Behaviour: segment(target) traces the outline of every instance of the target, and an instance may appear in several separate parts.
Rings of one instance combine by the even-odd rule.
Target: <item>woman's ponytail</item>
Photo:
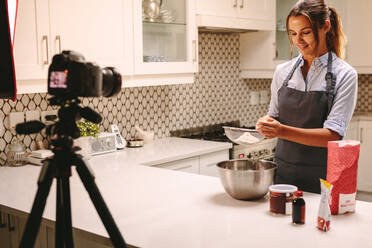
[[[345,48],[347,40],[347,39],[343,31],[341,20],[338,14],[334,8],[330,7],[329,8],[329,16],[331,27],[326,36],[327,48],[332,51],[336,53],[336,54],[339,58],[344,59],[345,53]]]

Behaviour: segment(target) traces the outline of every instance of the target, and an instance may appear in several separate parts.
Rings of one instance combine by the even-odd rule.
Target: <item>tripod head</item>
[[[58,111],[58,121],[51,125],[45,126],[45,124],[39,121],[31,121],[17,124],[16,129],[17,134],[28,134],[37,133],[41,131],[46,126],[46,134],[51,137],[52,143],[54,146],[59,145],[61,139],[66,140],[71,140],[80,137],[80,132],[77,126],[76,122],[80,120],[82,117],[89,121],[97,124],[102,121],[102,117],[97,112],[92,109],[88,107],[82,107],[78,105],[81,101],[77,98],[64,98],[55,96],[49,99],[48,100],[51,106],[59,106],[60,108]]]

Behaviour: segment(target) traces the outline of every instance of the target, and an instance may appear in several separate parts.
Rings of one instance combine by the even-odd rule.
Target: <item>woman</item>
[[[352,67],[342,60],[345,40],[340,19],[335,9],[328,7],[323,0],[300,0],[294,5],[287,18],[286,25],[291,46],[295,45],[301,54],[297,57],[276,67],[271,87],[271,100],[268,115],[260,118],[255,126],[259,132],[267,138],[279,137],[276,149],[275,157],[278,167],[275,178],[275,183],[283,183],[297,185],[301,190],[318,193],[320,192],[320,185],[319,178],[326,178],[327,164],[327,141],[339,140],[345,135],[345,131],[354,111],[357,95],[357,72]]]

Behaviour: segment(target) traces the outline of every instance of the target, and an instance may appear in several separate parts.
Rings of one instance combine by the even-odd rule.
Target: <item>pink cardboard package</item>
[[[333,185],[330,207],[332,214],[343,214],[349,212],[355,212],[356,197],[357,175],[358,163],[360,148],[360,142],[352,140],[343,140],[339,141],[328,142],[328,150],[327,173],[327,181]]]

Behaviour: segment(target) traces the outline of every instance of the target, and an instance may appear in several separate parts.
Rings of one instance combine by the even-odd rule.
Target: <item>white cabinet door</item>
[[[54,55],[64,50],[73,50],[82,53],[86,60],[94,62],[101,66],[110,66],[117,67],[121,73],[125,72],[125,68],[123,65],[124,60],[129,58],[124,53],[124,37],[124,31],[123,26],[124,22],[123,5],[124,2],[119,0],[92,1],[88,0],[67,0],[63,1],[55,0],[49,0],[50,12],[50,44]]]
[[[245,16],[254,22],[261,23],[260,31],[243,33],[240,36],[240,71],[241,69],[240,78],[272,78],[274,70],[276,66],[276,55],[275,32],[275,22],[276,0],[270,0],[260,1],[252,0],[245,0],[241,15],[242,19]]]
[[[222,150],[224,151],[220,151],[203,155],[200,156],[199,167],[200,174],[203,175],[219,177],[219,173],[216,165],[218,163],[229,159],[229,150]]]
[[[133,1],[133,29],[134,35],[133,39],[134,51],[134,74],[138,75],[159,74],[193,73],[197,71],[197,35],[195,21],[195,0],[167,0],[162,7],[163,11],[170,11],[168,13],[171,17],[167,19],[151,20],[143,20],[142,1]]]
[[[372,55],[372,48],[370,45],[372,42],[372,33],[368,29],[361,37],[361,32],[360,28],[372,23],[372,17],[370,13],[372,9],[372,1],[366,0],[357,0],[353,1],[343,0],[328,0],[329,5],[335,8],[341,17],[344,30],[348,40],[346,48],[346,61],[355,68],[360,73],[372,73],[372,63],[371,59]]]
[[[198,174],[199,172],[199,157],[191,157],[193,158],[189,158],[181,160],[174,161],[162,164],[156,165],[154,167],[162,168],[166,169],[175,170],[192,173]]]
[[[346,135],[345,135],[344,139],[357,140],[359,140],[359,121],[355,121],[351,120],[349,124],[346,131]]]
[[[248,19],[253,23],[251,24],[257,28],[255,29],[264,30],[275,30],[275,0],[239,0],[238,3],[239,12],[238,17],[244,19]]]
[[[355,1],[345,1],[347,11],[345,19],[346,27],[346,33],[348,40],[346,55],[346,61],[357,69],[358,73],[372,73],[372,48],[370,44],[372,43],[372,33],[369,26],[372,22],[371,9],[372,11],[372,1],[366,0],[357,0]],[[365,27],[366,31],[361,35],[360,27]]]
[[[17,18],[14,42],[14,55],[16,74],[17,80],[42,79],[47,77],[47,70],[51,59],[50,52],[49,23],[48,0],[20,0],[18,6]],[[22,84],[18,84],[18,88],[22,87]]]
[[[216,1],[210,0],[198,0],[196,8],[197,16],[197,25],[200,27],[225,28],[247,30],[275,30],[275,0],[221,0],[216,3]]]
[[[259,31],[257,32],[253,32],[242,34],[240,36],[240,60],[241,78],[272,78],[276,66],[275,59],[276,55],[275,40],[275,31]]]
[[[359,133],[361,146],[360,147],[360,154],[358,168],[358,176],[357,189],[363,191],[372,192],[372,121],[359,121]]]
[[[238,14],[238,0],[219,0],[217,5],[215,0],[197,0],[196,3],[196,13],[199,15],[216,16],[223,17],[236,18]]]

